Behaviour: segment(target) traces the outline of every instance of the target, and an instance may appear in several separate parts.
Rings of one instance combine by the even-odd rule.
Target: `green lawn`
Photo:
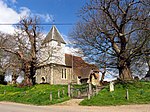
[[[115,87],[115,91],[113,92],[109,92],[109,86],[106,87],[106,88],[99,92],[100,93],[96,96],[93,96],[90,100],[86,99],[81,102],[80,105],[97,106],[114,105],[118,105],[135,104],[143,104],[150,103],[150,82],[131,82],[133,83],[125,84],[116,84]],[[126,99],[126,89],[128,89],[129,95],[129,100]]]
[[[10,101],[15,102],[28,104],[41,105],[46,105],[58,103],[68,100],[69,100],[69,97],[67,95],[67,85],[52,85],[46,84],[42,84],[40,85],[36,85],[32,87],[25,87],[21,88],[15,87],[8,85],[4,86],[6,85],[0,85],[0,101]],[[51,102],[50,99],[50,92],[52,92],[53,99]],[[60,98],[58,98],[58,90],[60,90]],[[64,96],[62,90],[63,90],[63,88],[65,93]]]
[[[39,105],[47,105],[59,103],[70,99],[69,98],[67,95],[67,85],[56,85],[43,84],[39,85],[36,85],[32,87],[25,87],[21,88],[15,87],[8,85],[0,85],[0,101],[9,101],[21,103]],[[109,88],[108,86],[101,91],[99,93],[97,96],[93,96],[90,100],[86,99],[81,102],[80,105],[89,105],[93,106],[110,105],[117,105],[136,104],[141,104],[150,103],[150,82],[133,82],[135,83],[123,84],[116,84],[115,87],[115,91],[113,92],[109,92]],[[129,93],[129,100],[126,99],[126,89],[128,89]],[[52,102],[51,100],[50,102],[50,92],[52,92],[53,98]],[[59,89],[60,90],[60,97],[59,99],[57,93]],[[65,94],[63,95],[62,91],[63,89],[65,90]],[[78,89],[80,86],[78,87],[77,85]]]

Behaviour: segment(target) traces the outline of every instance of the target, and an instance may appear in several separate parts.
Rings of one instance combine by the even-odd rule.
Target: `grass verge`
[[[42,84],[40,85],[36,85],[32,87],[25,87],[21,88],[15,87],[8,85],[0,85],[0,101],[9,101],[14,102],[27,104],[42,105],[46,105],[59,103],[70,99],[69,98],[67,95],[67,86],[65,85],[52,85],[46,84]],[[50,99],[50,92],[52,92],[53,99],[51,102]],[[58,98],[58,90],[60,90],[60,98]],[[64,90],[64,95],[63,92],[63,88]]]
[[[136,104],[145,104],[150,103],[150,82],[131,82],[133,83],[124,84],[120,84],[120,83],[115,85],[115,91],[113,92],[109,92],[109,87],[108,85],[105,89],[101,90],[97,96],[93,96],[90,100],[86,99],[81,102],[80,105],[93,106],[98,106],[115,105],[119,105]],[[126,99],[126,89],[128,89],[129,95],[129,100]]]

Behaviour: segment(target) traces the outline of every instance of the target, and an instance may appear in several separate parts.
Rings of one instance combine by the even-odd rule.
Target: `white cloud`
[[[12,22],[16,23],[18,21],[18,17],[17,19],[18,16],[18,13],[12,9],[7,6],[7,4],[1,1],[0,2],[0,23],[12,23]]]
[[[29,15],[30,10],[29,9],[24,7],[20,8],[20,12],[19,13],[13,9],[8,7],[7,4],[2,1],[0,1],[0,23],[3,24],[14,24],[19,22],[21,17]],[[13,33],[14,31],[14,27],[11,25],[1,25],[0,27],[0,31],[7,33]]]
[[[22,17],[27,17],[31,14],[31,10],[26,7],[22,7],[20,8],[20,12],[19,16]]]
[[[46,14],[45,17],[45,21],[48,22],[53,22],[54,18],[53,19],[53,15]]]
[[[67,44],[68,45],[70,46],[66,46],[65,48],[65,52],[66,54],[70,54],[76,56],[82,56],[84,54],[81,52],[82,51],[77,48],[74,48],[68,44],[70,43],[70,42],[68,38],[69,38],[67,35],[61,34],[63,38]]]
[[[33,14],[34,17],[34,15],[39,17],[45,21],[46,22],[53,22],[54,18],[53,15],[46,14],[42,14],[36,13],[37,14]]]
[[[14,27],[11,25],[1,25],[0,27],[0,31],[4,32],[5,33],[13,34],[14,32]]]
[[[26,7],[20,7],[19,11],[17,11],[14,9],[10,7],[9,8],[7,4],[9,1],[6,0],[5,2],[1,0],[0,1],[0,24],[15,24],[19,22],[22,17],[28,17],[29,15],[32,16],[39,16],[43,21],[48,22],[52,22],[53,20],[53,16],[48,14],[42,14],[36,13],[32,13],[30,9]],[[7,33],[13,33],[15,28],[11,25],[0,25],[0,31]],[[18,0],[10,0],[10,2],[14,3],[18,2],[16,1]]]
[[[17,3],[17,0],[11,0],[12,3]]]

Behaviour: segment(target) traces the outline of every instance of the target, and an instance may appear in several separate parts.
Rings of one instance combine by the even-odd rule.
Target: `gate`
[[[97,95],[100,90],[104,88],[104,86],[94,86],[90,83],[88,84],[78,85],[69,83],[68,86],[68,96],[72,98],[78,98],[79,99],[83,98],[88,97],[89,100],[91,97],[92,96]]]
[[[88,90],[89,92],[88,85],[89,84],[86,84],[82,85],[71,85],[71,97],[74,98],[78,98],[79,99],[84,98],[88,96]]]

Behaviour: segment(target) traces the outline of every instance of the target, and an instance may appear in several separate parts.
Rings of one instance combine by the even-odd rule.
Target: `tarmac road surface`
[[[0,102],[0,112],[150,112],[150,104],[136,105],[130,105],[114,106],[76,106],[78,105],[72,106],[57,105],[47,106],[38,106],[22,104],[15,103],[9,102]]]

